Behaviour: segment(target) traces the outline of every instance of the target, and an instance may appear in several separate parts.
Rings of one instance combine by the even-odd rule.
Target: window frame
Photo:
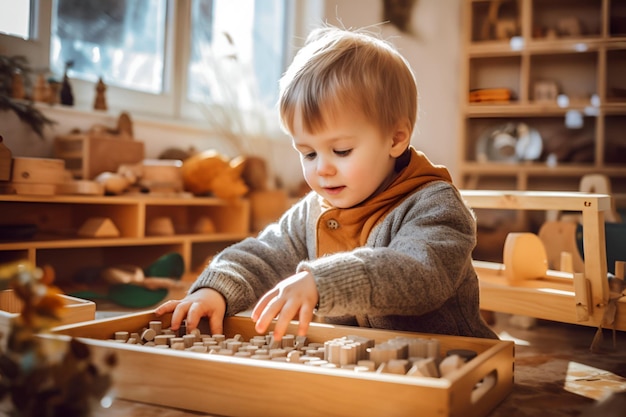
[[[163,91],[160,95],[131,90],[114,86],[107,86],[106,96],[110,113],[117,113],[127,111],[133,114],[164,119],[199,121],[203,120],[203,112],[198,105],[187,99],[186,88],[188,77],[187,65],[190,55],[190,31],[178,28],[189,28],[191,24],[191,0],[167,0],[167,8]],[[0,34],[0,53],[25,56],[34,72],[49,69],[50,41],[54,0],[31,0],[33,15],[32,39],[26,40],[12,36]],[[293,43],[305,38],[310,27],[319,25],[322,20],[324,0],[285,0],[285,28],[283,68],[290,62],[299,46]],[[83,111],[92,111],[95,97],[95,83],[74,78],[70,78],[76,103],[73,108]]]

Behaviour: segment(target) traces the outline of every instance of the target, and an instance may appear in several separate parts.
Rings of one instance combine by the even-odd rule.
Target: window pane
[[[192,0],[191,55],[189,69],[188,98],[193,101],[209,100],[233,105],[235,100],[244,107],[252,105],[256,102],[271,106],[275,103],[277,96],[278,82],[283,70],[285,2],[272,0]]]
[[[161,93],[163,88],[166,0],[56,0],[55,7],[56,14],[52,24],[51,51],[51,70],[57,74],[62,74],[67,62],[73,62],[69,72],[71,76],[95,82],[101,75],[106,84],[153,93]]]
[[[31,4],[30,0],[0,0],[0,10],[2,11],[0,14],[0,32],[25,39],[29,39],[30,35],[30,18]]]

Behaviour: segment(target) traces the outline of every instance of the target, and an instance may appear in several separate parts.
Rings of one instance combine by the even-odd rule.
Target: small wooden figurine
[[[60,97],[61,83],[55,80],[49,80],[48,83],[48,91],[47,100],[46,100],[48,104],[53,105],[58,104],[60,101]]]
[[[48,86],[47,82],[43,73],[40,73],[37,77],[36,82],[33,89],[33,100],[37,102],[46,102],[48,97]]]
[[[66,63],[60,95],[61,104],[69,106],[74,106],[74,98],[71,85],[69,79],[68,75],[68,71],[73,65],[73,61],[68,61]]]
[[[94,102],[94,110],[102,110],[106,111],[108,109],[105,92],[106,92],[106,86],[103,81],[102,77],[100,77],[96,86],[96,96]]]

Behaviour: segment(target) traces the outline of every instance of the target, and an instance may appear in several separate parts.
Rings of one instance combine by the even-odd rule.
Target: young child
[[[265,333],[275,317],[274,337],[280,341],[291,319],[299,320],[298,335],[305,335],[314,315],[329,323],[421,332],[490,338],[498,338],[480,317],[478,279],[472,265],[471,254],[476,242],[475,218],[454,186],[446,168],[433,165],[424,154],[409,146],[417,115],[417,90],[414,76],[404,58],[386,42],[368,34],[329,27],[313,31],[281,80],[279,105],[282,126],[288,132],[299,155],[305,179],[313,191],[286,212],[277,223],[270,225],[255,238],[248,238],[219,253],[200,275],[184,299],[167,301],[156,309],[157,315],[173,312],[172,328],[177,329],[185,318],[188,329],[194,329],[202,317],[208,317],[211,333],[223,333],[223,318],[253,307],[252,318],[259,333]]]

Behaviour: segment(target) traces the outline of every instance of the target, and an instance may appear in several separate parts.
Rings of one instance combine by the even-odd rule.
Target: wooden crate
[[[94,320],[96,308],[95,302],[65,295],[60,295],[64,301],[65,306],[61,311],[61,324],[68,324]],[[4,290],[0,292],[0,346],[4,347],[6,342],[6,336],[10,330],[12,321],[18,316],[22,308],[22,302],[15,294],[13,290]]]
[[[141,162],[144,158],[144,145],[142,141],[120,138],[100,137],[87,134],[71,134],[54,137],[54,156],[64,160],[66,169],[71,172],[74,178],[91,180],[103,172],[116,172],[121,164],[135,164]]]
[[[101,355],[115,351],[118,357],[118,364],[114,371],[114,387],[118,396],[124,399],[225,416],[360,416],[459,416],[470,417],[485,416],[512,391],[513,382],[514,342],[439,335],[429,335],[312,323],[307,336],[310,341],[319,342],[351,335],[373,338],[377,344],[398,336],[417,338],[432,337],[439,340],[442,354],[451,349],[471,349],[479,355],[446,378],[431,378],[322,368],[304,365],[148,347],[109,341],[116,331],[140,331],[152,320],[162,320],[164,328],[169,326],[171,316],[157,318],[152,312],[143,312],[114,318],[58,327],[53,333],[82,338],[90,346],[95,355]],[[256,334],[253,322],[247,317],[226,318],[224,332],[227,338],[239,333],[247,340]],[[287,332],[295,333],[298,325],[293,322]]]

